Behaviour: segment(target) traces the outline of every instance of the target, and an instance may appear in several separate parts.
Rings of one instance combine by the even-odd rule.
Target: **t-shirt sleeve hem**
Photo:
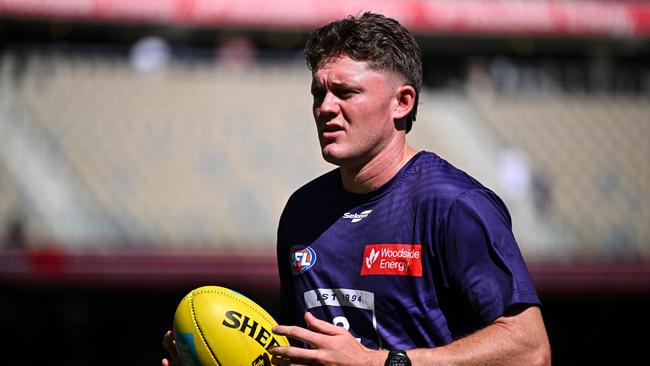
[[[510,300],[503,303],[502,307],[492,309],[484,314],[481,318],[485,326],[486,326],[493,322],[500,317],[505,315],[506,311],[513,306],[517,305],[536,306],[541,307],[541,302],[538,297],[536,293],[520,293],[518,294],[514,294]]]

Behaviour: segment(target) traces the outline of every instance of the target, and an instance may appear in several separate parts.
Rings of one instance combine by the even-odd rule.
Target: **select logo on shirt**
[[[365,246],[364,255],[361,271],[361,276],[370,275],[398,275],[422,277],[422,271],[421,244],[372,244]]]
[[[295,246],[291,248],[290,256],[291,255],[290,261],[292,269],[292,273],[295,275],[301,274],[311,268],[315,263],[317,258],[316,253],[311,247],[307,246]]]
[[[366,210],[359,213],[351,213],[347,212],[343,214],[343,219],[350,219],[352,223],[356,223],[362,220],[368,216],[372,211],[373,210]]]

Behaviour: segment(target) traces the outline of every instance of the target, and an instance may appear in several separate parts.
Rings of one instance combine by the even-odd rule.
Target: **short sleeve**
[[[299,313],[296,308],[294,298],[290,271],[289,252],[285,237],[286,219],[287,212],[285,208],[282,214],[278,228],[277,235],[276,257],[280,282],[280,298],[281,302],[278,317],[279,323],[285,325],[294,325],[298,323],[297,317]]]
[[[532,280],[511,229],[511,219],[506,207],[496,194],[486,189],[475,189],[458,196],[449,207],[447,214],[441,222],[443,247],[441,251],[450,290],[455,294],[473,323],[478,327],[484,326],[503,315],[508,307],[515,304],[540,304]]]

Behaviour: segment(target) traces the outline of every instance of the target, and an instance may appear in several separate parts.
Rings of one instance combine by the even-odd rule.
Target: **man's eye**
[[[342,89],[338,90],[334,93],[340,98],[345,99],[350,97],[354,94],[355,94],[353,90],[345,89]]]

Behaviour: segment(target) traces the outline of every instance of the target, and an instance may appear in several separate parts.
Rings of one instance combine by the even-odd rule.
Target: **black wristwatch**
[[[411,366],[411,361],[405,351],[400,350],[398,351],[389,351],[388,357],[385,363],[385,366]]]

